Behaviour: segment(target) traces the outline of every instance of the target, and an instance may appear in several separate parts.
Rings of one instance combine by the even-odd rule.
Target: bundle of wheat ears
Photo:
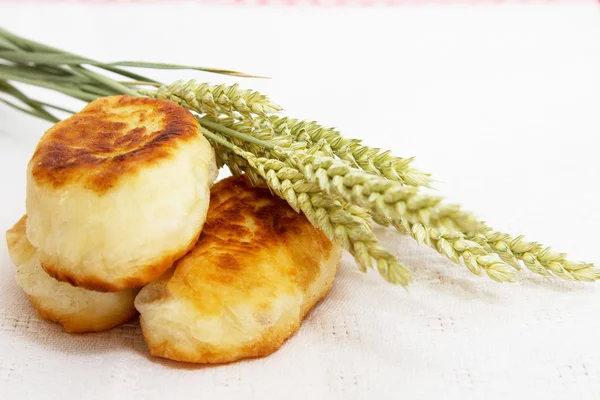
[[[592,264],[568,260],[564,254],[518,236],[496,231],[459,206],[445,203],[443,198],[424,193],[420,189],[432,187],[430,174],[414,168],[413,159],[394,156],[388,151],[370,147],[359,140],[346,138],[337,131],[312,121],[303,121],[283,116],[280,107],[258,92],[232,86],[186,81],[164,84],[130,71],[127,67],[155,69],[190,69],[236,76],[248,76],[234,71],[197,67],[140,62],[101,63],[30,40],[0,29],[0,92],[6,95],[0,101],[23,112],[53,122],[74,111],[27,96],[11,83],[16,82],[50,89],[86,102],[105,96],[121,94],[171,100],[195,114],[205,135],[215,150],[219,167],[227,166],[234,175],[245,172],[254,183],[265,182],[273,193],[287,201],[293,209],[304,214],[310,222],[353,255],[360,270],[364,272],[375,266],[383,278],[390,283],[406,285],[410,282],[410,271],[391,253],[381,245],[373,231],[373,223],[393,227],[412,236],[418,243],[427,245],[454,262],[463,265],[476,275],[486,274],[497,282],[512,282],[524,267],[537,274],[552,276],[568,280],[593,281],[600,279],[600,270]]]

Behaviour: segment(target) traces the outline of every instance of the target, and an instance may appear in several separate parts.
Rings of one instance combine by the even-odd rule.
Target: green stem
[[[78,88],[83,91],[92,94],[96,95],[96,98],[99,97],[111,96],[119,93],[105,88],[103,88],[99,87],[92,84],[84,84],[82,85],[78,85]]]
[[[65,112],[63,113],[75,114],[76,112],[62,107],[51,104],[45,102],[33,100],[35,101],[39,104],[44,107],[51,108],[60,111]]]
[[[101,84],[106,86],[120,93],[125,94],[136,97],[142,97],[138,92],[131,89],[130,88],[102,75],[92,71],[80,66],[70,66],[72,70],[88,77],[96,81]]]
[[[19,36],[0,28],[0,36],[31,52],[28,56],[32,57],[27,62],[38,62],[43,63],[45,62],[57,64],[85,64],[94,65],[106,70],[140,81],[155,81],[137,74],[118,68],[118,66],[155,69],[194,70],[240,77],[259,78],[265,78],[261,76],[250,75],[240,72],[231,70],[214,68],[160,63],[140,62],[124,61],[109,63],[102,63],[31,40]],[[25,59],[28,57],[17,53],[7,54],[10,52],[2,51],[5,55],[0,55],[0,58],[9,59],[8,57],[15,57],[21,59]],[[41,51],[41,53],[35,53],[36,50]]]
[[[18,51],[20,50],[18,46],[17,46],[9,40],[1,36],[0,37],[0,48],[4,49],[15,50],[13,51]]]
[[[78,57],[83,58],[73,53],[67,52],[32,40],[20,37],[1,28],[0,29],[0,37],[3,37],[15,43],[22,48],[31,51],[40,50],[62,54],[66,56]],[[100,68],[135,80],[155,82],[154,80],[116,67],[97,63]]]
[[[121,61],[106,64],[106,65],[145,68],[155,69],[172,70],[194,70],[213,73],[233,76],[237,77],[258,78],[268,78],[262,76],[250,75],[240,72],[231,70],[214,68],[172,64],[144,62]]]
[[[44,109],[40,103],[36,101],[31,99],[15,87],[11,85],[6,81],[0,80],[0,91],[12,96],[15,98],[28,105],[38,113],[44,114],[45,119],[55,119],[56,117]]]
[[[74,74],[72,71],[64,69],[62,67],[53,71],[49,71],[50,67],[43,65],[36,65],[35,67],[21,64],[0,64],[0,76],[5,74],[16,75],[28,78],[33,77],[40,80],[56,83],[70,84],[93,83],[95,82],[82,75]],[[69,75],[68,76],[64,75],[66,71]]]
[[[217,135],[205,128],[201,129],[201,130],[204,136],[209,139],[226,147],[231,150],[233,151],[236,146],[232,143],[221,137],[221,136]]]
[[[61,66],[55,66],[40,64],[39,67],[43,70],[52,73],[58,73],[64,76],[72,76],[72,73]],[[0,36],[0,45],[4,44],[3,48],[7,48],[14,51],[22,53],[26,51],[19,47],[14,43],[4,37]],[[0,28],[0,35],[7,34],[15,36]]]
[[[139,81],[117,81],[121,84],[128,86],[147,86],[160,87],[163,85],[162,84],[157,82]]]
[[[223,126],[219,124],[209,120],[202,118],[197,118],[201,125],[230,136],[238,138],[247,142],[253,143],[264,147],[270,150],[274,150],[276,146],[271,143],[264,141],[243,133],[234,130]]]
[[[42,87],[53,90],[57,91],[70,96],[87,102],[95,100],[98,96],[93,95],[74,88],[70,88],[47,82],[39,80],[17,75],[3,74],[2,77],[8,80],[13,80],[32,85]]]
[[[8,60],[17,63],[27,64],[32,63],[50,65],[74,65],[92,63],[94,61],[85,58],[72,56],[61,53],[38,53],[22,51],[0,50],[0,59]]]
[[[28,114],[45,120],[50,122],[55,123],[59,121],[59,119],[46,112],[40,112],[35,109],[27,109],[4,99],[0,98],[0,102],[5,104],[17,110]]]
[[[119,68],[103,64],[104,65],[98,65],[98,67],[107,71],[112,72],[125,77],[139,81],[146,81],[158,84],[159,87],[161,83],[152,79],[132,72]]]

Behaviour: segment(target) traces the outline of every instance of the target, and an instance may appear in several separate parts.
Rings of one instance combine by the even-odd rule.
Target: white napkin
[[[222,366],[203,367],[153,358],[148,355],[138,323],[134,321],[104,333],[77,335],[66,334],[56,325],[40,320],[13,280],[14,271],[3,248],[0,261],[0,389],[3,398],[101,399],[185,397],[230,398],[368,398],[436,398],[521,398],[543,396],[550,398],[587,398],[594,393],[600,393],[600,351],[598,347],[600,320],[596,318],[600,292],[596,286],[552,281],[525,274],[518,283],[501,285],[484,278],[473,277],[466,269],[454,265],[432,251],[418,248],[411,239],[389,231],[382,231],[380,236],[404,261],[412,266],[415,283],[407,290],[385,284],[376,274],[363,275],[357,271],[350,257],[345,257],[332,291],[309,315],[299,331],[278,351],[269,357]]]

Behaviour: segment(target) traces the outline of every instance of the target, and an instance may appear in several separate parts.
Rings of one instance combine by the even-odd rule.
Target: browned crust
[[[174,149],[182,142],[188,141],[201,135],[198,122],[190,112],[171,101],[129,96],[112,96],[98,99],[88,104],[83,110],[51,127],[42,137],[30,162],[32,175],[37,184],[49,184],[55,187],[60,187],[69,182],[79,182],[87,188],[99,194],[103,194],[116,184],[121,177],[135,174],[145,167],[173,156]]]
[[[164,256],[157,262],[144,266],[136,267],[136,275],[126,277],[116,280],[107,280],[98,276],[80,276],[72,275],[70,270],[64,270],[58,266],[48,262],[40,260],[40,264],[46,273],[57,280],[69,283],[74,286],[101,292],[115,292],[131,288],[141,287],[158,278],[167,270],[179,259],[189,252],[195,245],[200,235],[200,231],[186,246],[168,255]]]
[[[298,214],[283,200],[272,195],[266,187],[253,187],[248,179],[243,175],[225,179],[213,185],[208,215],[200,238],[194,249],[178,262],[161,280],[166,287],[164,293],[191,301],[203,315],[217,314],[221,313],[221,299],[214,300],[225,292],[219,289],[234,291],[236,297],[229,300],[244,302],[244,293],[250,293],[250,288],[262,285],[265,277],[261,272],[255,273],[255,266],[264,262],[264,258],[274,256],[284,249],[286,257],[274,260],[273,268],[281,268],[286,280],[278,289],[284,294],[289,280],[305,291],[318,275],[323,261],[332,255],[333,245],[323,232],[313,226],[304,215]],[[306,301],[298,321],[288,327],[274,326],[262,333],[260,339],[243,347],[224,350],[204,348],[200,351],[190,353],[180,350],[176,343],[164,342],[149,342],[148,346],[152,355],[180,361],[200,363],[224,363],[246,358],[264,357],[275,351],[297,331],[302,320],[314,305],[324,297],[333,283],[332,277],[320,295]],[[141,325],[147,339],[151,337],[141,316]],[[210,287],[197,286],[196,282]],[[214,293],[207,293],[204,289]]]
[[[313,226],[304,215],[295,212],[284,200],[272,195],[268,189],[263,187],[253,187],[248,178],[244,175],[225,179],[213,185],[207,218],[197,244],[188,254],[176,263],[174,272],[168,283],[169,290],[177,296],[195,300],[196,306],[201,308],[203,313],[221,312],[218,301],[214,310],[208,309],[210,300],[203,294],[199,294],[192,281],[196,279],[209,280],[216,285],[223,285],[243,293],[249,286],[262,284],[263,276],[254,272],[254,267],[266,255],[285,248],[287,265],[282,273],[287,274],[304,290],[314,279],[320,271],[320,264],[324,257],[332,251],[333,245],[323,232]],[[198,262],[207,266],[201,269],[197,268]],[[303,268],[290,268],[299,264]]]
[[[323,232],[312,225],[305,216],[296,212],[283,200],[275,196],[265,187],[254,187],[245,175],[223,179],[212,187],[207,219],[196,247],[181,262],[197,257],[212,264],[216,264],[222,278],[229,284],[233,283],[228,279],[237,280],[235,275],[244,276],[245,269],[252,268],[254,258],[262,255],[260,251],[271,251],[274,247],[285,248],[290,252],[289,256],[295,265],[301,265],[305,267],[297,270],[296,280],[304,290],[318,273],[323,255],[331,252],[333,245]],[[183,269],[176,268],[175,278],[180,274]],[[255,226],[250,228],[249,221]]]
[[[45,307],[39,302],[37,298],[32,296],[27,296],[36,312],[42,319],[60,324],[67,333],[80,333],[99,332],[111,329],[126,322],[135,317],[138,313],[132,305],[130,312],[121,314],[117,313],[111,318],[108,317],[101,321],[96,320],[92,321],[89,316],[71,315],[60,315]]]
[[[324,299],[334,283],[334,279],[331,279],[325,289],[315,301],[307,305],[302,311],[299,320],[294,325],[290,325],[288,330],[283,330],[278,327],[273,327],[266,331],[260,340],[249,345],[239,348],[235,353],[216,350],[193,354],[180,351],[177,346],[172,346],[167,342],[163,342],[156,344],[150,343],[146,340],[149,351],[152,356],[160,357],[183,362],[207,364],[225,364],[245,359],[260,358],[268,356],[278,350],[285,342],[296,334],[299,329],[302,322],[311,310],[320,302]],[[145,332],[146,328],[144,322],[143,317],[140,317],[140,323],[144,336],[148,337]]]

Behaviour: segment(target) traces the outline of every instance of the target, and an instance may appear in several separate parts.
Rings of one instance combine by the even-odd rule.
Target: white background
[[[147,60],[228,68],[273,77],[269,80],[238,80],[242,85],[264,91],[290,115],[319,121],[404,157],[416,156],[416,166],[433,173],[441,194],[469,208],[498,229],[527,235],[577,259],[600,263],[597,229],[600,225],[598,152],[600,143],[600,15],[594,1],[559,2],[555,3],[378,7],[366,8],[270,7],[204,7],[180,3],[86,5],[0,4],[0,25],[17,33],[100,60]],[[415,282],[407,291],[384,284],[376,274],[360,275],[350,257],[346,257],[330,296],[312,313],[298,334],[277,353],[264,359],[217,367],[201,368],[149,359],[136,322],[104,334],[71,336],[37,318],[13,280],[14,267],[0,245],[0,398],[97,398],[164,397],[163,390],[174,396],[230,396],[234,398],[367,398],[541,398],[600,398],[599,291],[598,286],[545,280],[523,271],[518,283],[501,285],[471,274],[394,232],[381,231],[381,239],[412,269]],[[48,125],[0,105],[0,231],[8,229],[24,212],[25,167],[37,140]],[[171,70],[153,74],[164,82],[192,77],[217,83],[236,81],[223,76]],[[75,108],[82,105],[36,89],[32,91]]]

